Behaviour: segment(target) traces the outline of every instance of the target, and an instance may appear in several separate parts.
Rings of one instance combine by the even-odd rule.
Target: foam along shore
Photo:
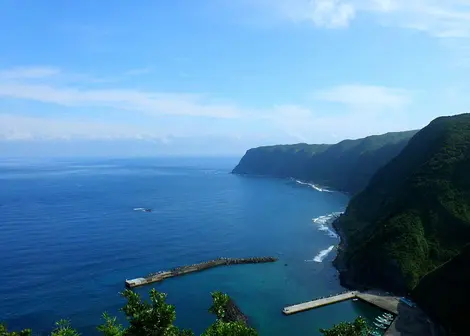
[[[197,272],[216,267],[243,264],[248,264],[263,263],[274,262],[278,260],[278,258],[272,257],[255,257],[251,258],[220,258],[196,264],[178,267],[167,271],[161,271],[156,273],[152,273],[147,276],[125,281],[126,287],[131,288],[137,287],[165,280],[165,279],[183,275],[190,273]]]
[[[302,185],[306,185],[309,186],[317,191],[322,192],[334,192],[325,188],[323,188],[315,184],[311,183],[305,182],[291,178],[293,180],[298,184]]]

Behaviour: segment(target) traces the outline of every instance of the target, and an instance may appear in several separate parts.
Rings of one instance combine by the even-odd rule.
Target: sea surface
[[[168,294],[168,302],[176,306],[178,326],[193,329],[198,335],[215,320],[207,310],[211,304],[210,291],[222,290],[231,296],[262,335],[319,335],[318,330],[360,315],[373,319],[377,311],[365,303],[349,301],[291,316],[282,316],[282,307],[343,291],[332,263],[339,240],[330,227],[332,214],[344,211],[349,198],[340,193],[292,180],[246,177],[229,174],[239,158],[140,158],[130,159],[4,160],[0,162],[0,270],[0,321],[6,322],[11,330],[28,327],[38,334],[49,332],[56,321],[65,317],[84,335],[97,335],[96,327],[105,311],[124,319],[119,309],[125,302],[118,293],[124,289],[124,281],[161,270],[221,257],[278,256],[277,263],[223,267],[168,280],[162,283],[137,289],[145,297],[151,287]],[[153,212],[143,212],[140,208],[151,208]]]

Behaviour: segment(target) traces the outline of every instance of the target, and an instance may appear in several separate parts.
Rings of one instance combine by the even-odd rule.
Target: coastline
[[[336,249],[337,253],[332,263],[339,274],[340,285],[350,290],[361,289],[367,289],[367,287],[358,285],[359,284],[353,282],[350,275],[349,270],[346,265],[344,251],[347,247],[347,243],[344,232],[343,232],[338,224],[344,214],[343,211],[331,224],[334,231],[339,237],[340,241]],[[236,175],[245,177],[266,178],[272,178],[289,181],[298,182],[301,184],[314,185],[314,189],[320,192],[336,192],[341,193],[351,198],[353,196],[352,193],[346,191],[335,189],[330,189],[329,187],[318,184],[310,180],[306,180],[298,179],[292,176],[288,177],[269,175],[245,173],[236,172],[234,168],[230,173]]]
[[[239,175],[237,176],[247,177],[262,178],[277,179],[289,181],[298,181],[302,183],[313,185],[323,190],[319,192],[336,192],[341,193],[351,198],[353,195],[353,193],[349,191],[343,190],[336,188],[331,188],[328,186],[322,184],[318,184],[317,182],[310,180],[306,180],[290,176],[284,176],[264,174],[257,174],[238,172],[233,170],[228,174]]]
[[[347,241],[344,233],[339,226],[339,222],[343,214],[333,221],[332,226],[334,230],[340,239],[337,249],[337,254],[335,258],[332,263],[334,267],[335,267],[339,274],[340,285],[345,288],[352,290],[369,290],[370,288],[366,286],[361,285],[357,283],[353,280],[353,275],[350,269],[346,266],[345,254],[344,252],[347,247]]]
[[[345,238],[344,234],[340,228],[338,224],[339,220],[340,220],[341,216],[334,220],[331,224],[335,232],[338,236],[340,240],[339,244],[337,246],[337,253],[332,263],[334,267],[335,267],[339,274],[340,285],[351,290],[352,286],[345,280],[345,273],[347,270],[346,264],[344,258],[344,250],[347,246],[346,238]]]

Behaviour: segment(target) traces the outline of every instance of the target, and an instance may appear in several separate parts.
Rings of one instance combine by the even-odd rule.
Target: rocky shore
[[[409,295],[409,293],[404,290],[403,280],[395,262],[385,256],[375,255],[370,258],[370,264],[367,264],[372,267],[374,262],[379,262],[384,268],[388,270],[385,274],[388,282],[391,284],[399,284],[395,287],[391,286],[383,287],[380,281],[375,280],[375,282],[369,279],[368,285],[365,284],[363,274],[361,274],[361,270],[351,267],[351,256],[346,255],[347,243],[345,232],[341,228],[341,216],[332,223],[333,228],[340,238],[340,242],[337,251],[337,255],[333,262],[333,266],[338,270],[340,283],[343,287],[354,290],[366,291],[379,288],[385,290],[390,291],[398,295]]]
[[[339,273],[339,278],[341,286],[353,290],[368,290],[368,288],[359,284],[354,281],[353,271],[347,267],[347,263],[345,253],[347,246],[347,242],[344,231],[341,230],[339,223],[341,219],[342,214],[333,221],[332,226],[335,231],[340,238],[340,242],[337,249],[337,255],[333,261],[333,265]]]
[[[225,308],[225,315],[223,319],[224,322],[242,322],[247,325],[249,325],[249,321],[247,316],[243,313],[233,300],[233,299],[229,298],[229,300]]]

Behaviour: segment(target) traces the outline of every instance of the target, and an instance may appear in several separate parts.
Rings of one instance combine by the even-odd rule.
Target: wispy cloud
[[[375,110],[392,109],[401,109],[411,102],[411,93],[405,90],[380,86],[362,85],[342,85],[334,87],[320,90],[313,93],[313,99],[326,102],[344,104],[356,108],[367,108]]]
[[[53,67],[44,67],[37,66],[39,67],[18,67],[2,71],[0,71],[0,80],[5,80],[38,79],[45,78],[57,75],[60,73],[60,69]]]
[[[276,106],[265,118],[299,142],[337,142],[337,133],[346,138],[357,138],[369,135],[415,128],[414,124],[410,123],[409,117],[409,107],[413,102],[414,97],[412,93],[406,90],[381,86],[353,84],[349,85],[340,85],[315,91],[312,95],[312,103],[310,107],[295,105],[284,105]],[[333,105],[326,107],[325,103]]]
[[[272,2],[282,14],[286,15],[286,17],[296,22],[309,21],[317,26],[329,28],[340,28],[348,26],[351,20],[353,20],[356,14],[356,9],[354,5],[346,1],[330,0],[302,1],[293,0],[289,1],[274,1]]]
[[[124,72],[123,76],[135,76],[148,74],[152,72],[154,70],[150,67],[147,67],[143,68],[137,68],[128,70]]]
[[[349,26],[354,20],[359,18],[363,15],[371,16],[384,25],[401,27],[425,32],[433,36],[442,38],[453,37],[470,37],[470,3],[466,0],[336,0],[257,0],[250,4],[274,12],[280,17],[297,22],[301,21],[310,22],[316,26],[328,28],[343,28]]]
[[[226,118],[233,118],[239,116],[240,110],[231,105],[215,103],[202,95],[194,94],[158,92],[116,87],[110,87],[103,89],[80,89],[63,81],[59,82],[49,80],[49,76],[59,72],[48,68],[35,67],[6,70],[0,73],[0,97],[33,101],[59,105],[67,107],[102,107],[137,112],[152,115],[175,115]],[[87,76],[73,75],[74,82]],[[40,78],[41,82],[30,80]]]
[[[373,134],[385,133],[391,131],[397,131],[415,128],[416,126],[409,123],[408,117],[408,111],[405,109],[396,110],[396,113],[392,114],[385,111],[374,110],[376,113],[368,113],[364,110],[350,107],[342,108],[340,113],[325,114],[323,110],[316,108],[309,108],[296,105],[282,105],[276,107],[266,118],[271,123],[297,141],[311,143],[319,143],[328,142],[333,143],[338,141],[337,134],[341,134],[341,138],[358,138]]]
[[[206,95],[199,94],[158,92],[119,87],[114,83],[102,83],[104,88],[96,89],[81,85],[54,82],[47,76],[32,79],[19,74],[34,74],[33,69],[17,71],[14,81],[0,76],[0,99],[3,98],[52,104],[69,112],[63,115],[57,113],[34,117],[14,114],[7,111],[0,111],[0,138],[5,140],[34,139],[139,139],[143,138],[156,139],[163,139],[169,136],[204,136],[210,134],[229,137],[238,134],[244,138],[248,137],[255,138],[265,134],[279,134],[278,139],[289,141],[320,142],[336,141],[332,133],[351,138],[364,136],[368,134],[411,128],[415,126],[407,124],[408,106],[413,100],[413,95],[406,90],[381,86],[353,84],[326,88],[313,92],[309,106],[289,104],[253,109],[241,107],[235,104],[218,102]],[[129,113],[122,119],[114,119],[108,110],[115,110]],[[69,110],[68,107],[86,107],[87,113],[80,109]],[[168,119],[164,118],[178,116],[178,119]],[[13,74],[12,69],[3,72]],[[32,116],[36,111],[27,111]],[[128,120],[136,121],[129,125]],[[394,128],[390,129],[392,123]]]
[[[108,89],[102,90],[66,88],[46,85],[22,84],[0,84],[0,96],[17,99],[21,99],[54,104],[70,107],[102,107],[139,112],[152,115],[179,115],[224,118],[233,118],[239,116],[239,110],[229,105],[214,104],[206,101],[203,96],[187,94],[148,92],[129,89]]]
[[[103,122],[92,121],[66,120],[56,118],[44,117],[31,117],[8,114],[0,114],[0,139],[12,141],[17,140],[31,140],[70,139],[86,139],[90,140],[99,139],[159,139],[167,137],[169,133],[163,133],[150,126],[146,127],[129,125],[130,124],[116,123],[111,121]]]

